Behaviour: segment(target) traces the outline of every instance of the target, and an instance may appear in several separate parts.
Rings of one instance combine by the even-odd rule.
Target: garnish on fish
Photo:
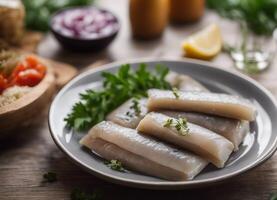
[[[234,148],[233,144],[225,138],[207,129],[191,123],[187,123],[187,128],[189,129],[189,133],[184,136],[179,134],[179,132],[174,126],[170,126],[164,127],[164,122],[169,121],[169,117],[163,114],[153,112],[148,114],[142,119],[137,128],[138,131],[143,134],[153,136],[163,141],[171,143],[183,149],[188,150],[196,154],[209,161],[218,167],[222,168],[232,152]],[[173,123],[177,119],[171,118]]]
[[[87,135],[82,138],[80,142],[83,145],[91,149],[104,158],[108,160],[117,159],[126,167],[147,174],[169,180],[189,180],[196,176],[207,164],[208,162],[198,156],[183,150],[180,150],[151,138],[138,134],[136,130],[120,126],[111,122],[103,121],[92,128]]]

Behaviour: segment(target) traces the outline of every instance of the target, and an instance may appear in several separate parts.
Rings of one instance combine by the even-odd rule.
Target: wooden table
[[[197,199],[226,200],[230,199],[235,200],[264,200],[269,199],[270,194],[277,191],[277,156],[276,154],[262,165],[242,175],[222,184],[200,189],[195,189],[179,191],[154,191],[129,188],[111,184],[103,181],[83,171],[74,164],[70,162],[60,150],[55,145],[50,136],[47,123],[47,107],[36,121],[35,125],[22,130],[18,130],[13,134],[17,135],[0,142],[0,199],[26,199],[30,200],[41,199],[70,199],[70,194],[73,188],[81,188],[88,191],[91,191],[96,188],[101,188],[104,192],[106,199]],[[113,11],[118,15],[122,23],[122,27],[120,33],[112,45],[105,51],[95,54],[90,53],[84,54],[79,54],[67,52],[61,49],[51,35],[47,35],[43,42],[39,46],[38,53],[42,56],[70,63],[76,66],[80,69],[87,65],[100,60],[104,60],[107,62],[144,57],[159,58],[163,57],[178,58],[182,56],[180,49],[180,43],[186,36],[195,31],[210,23],[215,22],[221,26],[223,35],[225,41],[234,41],[238,36],[239,30],[235,23],[220,18],[215,14],[207,11],[202,20],[195,24],[183,26],[168,26],[164,34],[160,39],[146,42],[133,40],[130,34],[128,18],[128,5],[126,0],[100,0],[100,5]],[[276,60],[269,70],[254,78],[272,92],[277,97],[277,69],[275,65]],[[227,55],[221,54],[212,61],[218,66],[229,70],[234,71],[233,64]],[[43,183],[42,175],[49,171],[53,171],[57,173],[58,177],[58,181],[54,183]]]

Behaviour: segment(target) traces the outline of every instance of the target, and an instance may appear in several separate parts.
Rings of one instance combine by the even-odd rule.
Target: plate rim
[[[108,174],[93,168],[86,164],[81,161],[70,152],[60,141],[57,137],[57,134],[55,134],[51,127],[51,118],[53,110],[57,101],[62,94],[70,87],[78,81],[87,76],[91,74],[112,68],[117,68],[117,66],[128,63],[129,64],[143,63],[152,62],[178,62],[196,64],[204,65],[211,68],[231,74],[233,76],[237,76],[242,79],[252,84],[264,93],[270,99],[273,104],[277,107],[277,102],[275,98],[271,92],[255,80],[243,74],[220,68],[218,65],[209,62],[186,58],[181,59],[175,58],[139,58],[135,59],[128,59],[121,61],[112,62],[93,69],[91,69],[76,76],[61,89],[55,97],[50,106],[48,116],[48,125],[50,132],[50,134],[55,143],[62,152],[72,161],[83,169],[94,175],[99,178],[103,179],[110,182],[131,187],[141,188],[148,189],[165,189],[169,190],[190,188],[195,187],[200,187],[205,186],[209,184],[213,184],[227,180],[235,176],[237,176],[258,166],[264,162],[268,159],[274,154],[277,149],[277,135],[272,144],[265,154],[251,164],[239,170],[234,172],[227,175],[223,175],[219,177],[210,178],[203,180],[196,180],[192,182],[188,181],[177,181],[179,182],[167,181],[160,182],[154,181],[150,181],[132,180],[114,175]]]

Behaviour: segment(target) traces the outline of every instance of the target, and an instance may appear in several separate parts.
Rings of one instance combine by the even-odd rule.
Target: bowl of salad
[[[6,132],[29,122],[39,113],[38,110],[42,110],[50,100],[54,92],[55,84],[54,72],[47,62],[35,55],[21,54],[9,51],[2,51],[0,54],[0,122],[1,120],[0,129],[0,137]]]

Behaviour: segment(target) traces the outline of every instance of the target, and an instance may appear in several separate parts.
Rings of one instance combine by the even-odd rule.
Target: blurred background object
[[[176,23],[184,23],[193,22],[198,20],[203,16],[205,8],[205,0],[170,0],[169,3],[170,8],[169,11],[169,17],[171,22]]]
[[[129,11],[131,26],[133,36],[137,38],[145,39],[149,39],[159,37],[163,32],[167,24],[168,20],[168,8],[169,8],[168,4],[168,0],[130,0],[130,4]]]
[[[216,0],[207,0],[207,6],[212,9],[219,13],[221,16],[225,17],[239,21],[243,21],[247,24],[248,28],[257,34],[267,35],[271,35],[274,29],[277,25],[277,0],[220,0],[222,1]]]
[[[42,31],[44,32],[49,30],[49,24],[50,16],[55,12],[63,8],[77,6],[84,6],[89,5],[93,3],[93,0],[22,0],[26,10],[26,15],[25,22],[26,28],[33,30]]]
[[[264,70],[269,67],[273,60],[276,53],[276,43],[273,36],[259,35],[253,32],[251,32],[245,23],[241,23],[241,34],[237,38],[235,44],[228,44],[226,41],[224,48],[225,51],[230,54],[231,57],[234,61],[235,67],[244,72],[253,75],[258,73]]]
[[[21,2],[20,0],[0,0],[0,40],[2,44],[3,45],[7,45],[9,44],[16,45],[20,44],[22,38],[24,33],[24,20],[25,12],[24,7]]]
[[[212,24],[197,32],[186,38],[184,42],[182,43],[182,47],[184,51],[184,55],[188,57],[205,60],[209,60],[216,56],[216,55],[220,53],[222,46],[222,38],[221,31],[218,25],[216,24]]]
[[[273,31],[277,26],[277,0],[226,0],[222,1],[212,0],[207,0],[207,6],[215,11],[222,16],[237,21],[240,25],[241,32],[233,44],[227,43],[224,48],[234,61],[235,67],[248,74],[257,74],[269,67],[273,60],[276,53],[276,43],[274,42],[272,37]]]
[[[108,46],[113,40],[116,36],[120,28],[119,21],[116,16],[109,11],[92,6],[84,6],[82,7],[73,7],[62,9],[54,14],[51,18],[50,26],[51,30],[55,37],[64,48],[74,51],[94,51],[94,52],[102,50]]]
[[[20,51],[27,51],[34,52],[37,46],[41,40],[43,36],[41,33],[32,31],[26,31],[24,27],[25,16],[26,14],[24,6],[20,0],[0,0],[0,51],[10,49]]]

